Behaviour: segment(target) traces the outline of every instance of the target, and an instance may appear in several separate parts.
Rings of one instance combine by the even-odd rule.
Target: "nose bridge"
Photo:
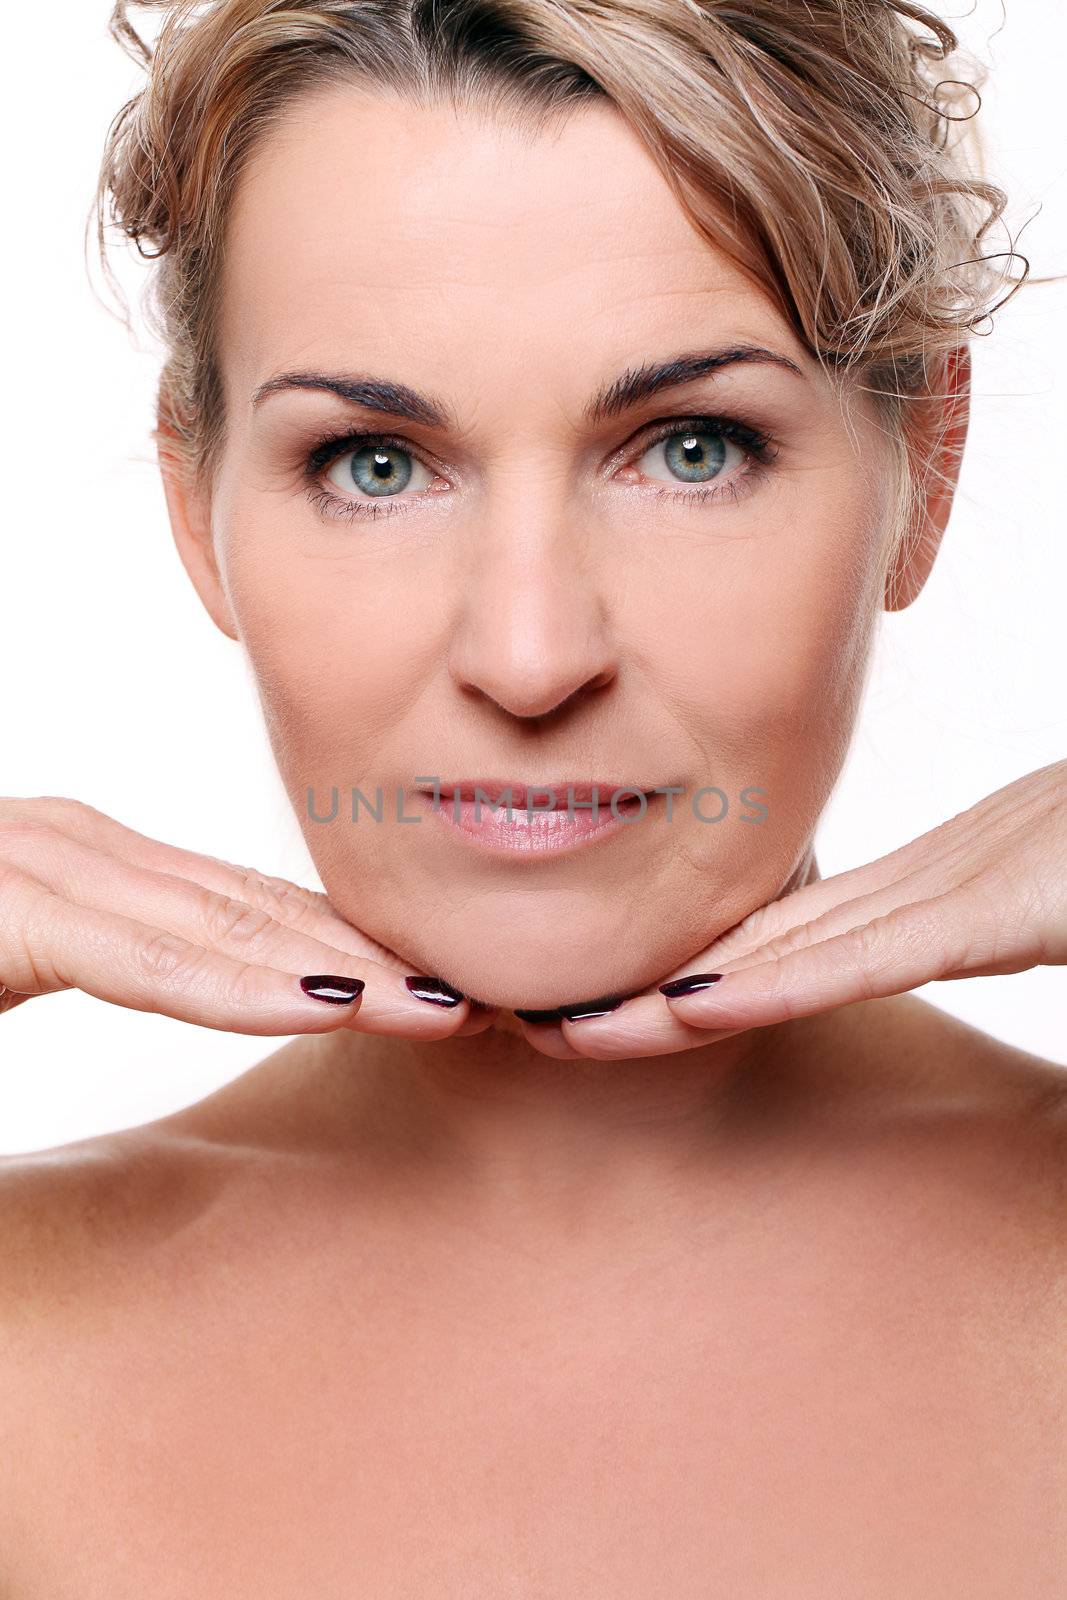
[[[575,527],[573,506],[567,507],[562,495],[534,493],[528,480],[488,497],[476,527],[471,528],[451,656],[452,675],[465,687],[475,688],[515,716],[542,716],[585,687],[603,686],[616,670],[607,579],[588,528]]]

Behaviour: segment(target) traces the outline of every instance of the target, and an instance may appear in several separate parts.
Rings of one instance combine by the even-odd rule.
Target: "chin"
[[[543,1010],[611,995],[633,995],[679,964],[666,957],[659,960],[624,960],[624,952],[556,933],[554,949],[523,939],[460,948],[454,942],[440,950],[426,949],[424,970],[453,984],[472,999],[513,1010]],[[633,947],[640,950],[640,941],[633,941]]]
[[[751,896],[709,870],[699,882],[658,883],[619,882],[546,887],[459,885],[449,894],[428,875],[398,886],[385,874],[353,869],[347,864],[322,875],[334,908],[406,964],[407,970],[441,978],[476,1000],[509,1009],[547,1009],[614,995],[628,996],[661,982],[690,960],[748,908]],[[377,892],[379,884],[388,884],[388,892]]]

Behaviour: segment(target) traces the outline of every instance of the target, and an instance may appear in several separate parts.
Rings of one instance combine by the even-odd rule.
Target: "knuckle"
[[[200,963],[204,953],[180,936],[162,930],[138,940],[135,947],[135,956],[138,968],[142,975],[154,981],[175,981],[188,976]]]
[[[853,981],[860,999],[874,999],[880,992],[877,980],[884,967],[891,962],[890,941],[886,940],[884,924],[880,925],[879,919],[857,925],[845,935]]]
[[[14,858],[38,841],[43,835],[54,833],[52,826],[43,816],[30,815],[0,815],[0,853],[9,858]]]
[[[745,955],[763,948],[774,929],[767,916],[768,908],[758,908],[738,922],[724,930],[711,944],[709,952],[716,962],[743,959]]]
[[[725,945],[730,943],[747,944],[761,944],[773,934],[774,930],[770,907],[758,907],[731,928],[726,930],[716,943]]]
[[[269,976],[263,968],[251,963],[231,963],[232,970],[220,983],[220,997],[230,1009],[239,1010],[255,1005],[272,992]]]
[[[859,924],[850,931],[850,938],[854,954],[858,957],[865,969],[874,964],[884,955],[884,942],[882,930],[877,921],[868,921]]]
[[[29,818],[0,820],[0,865],[20,870],[26,875],[47,879],[57,871],[62,875],[64,871],[64,856],[69,854],[73,842],[48,820],[40,816]]]
[[[803,994],[798,994],[794,971],[761,947],[758,958],[751,960],[741,959],[737,964],[727,963],[723,970],[728,974],[736,970],[743,975],[747,971],[756,971],[758,975],[755,992],[760,1011],[767,1015],[773,1014],[774,1020],[790,1020],[802,1010]]]
[[[44,987],[43,979],[30,953],[22,940],[0,946],[0,991],[12,991],[23,994],[39,993]]]
[[[254,869],[241,869],[241,898],[248,906],[265,913],[276,922],[283,922],[292,927],[299,927],[310,914],[310,908],[304,893],[298,886],[283,878],[264,874]]]
[[[32,823],[37,820],[53,824],[91,813],[91,809],[82,802],[67,796],[44,795],[29,797],[0,797],[0,821],[24,821]]]
[[[19,867],[18,863],[0,858],[0,901],[4,914],[0,929],[13,929],[28,918],[31,905],[41,892],[39,883]]]
[[[774,1010],[775,1015],[786,1021],[791,1020],[802,1012],[803,997],[798,994],[787,970],[775,963],[767,976],[765,998]]]
[[[57,821],[94,814],[92,808],[76,798],[65,796],[47,795],[34,798],[33,804],[43,817]]]
[[[242,877],[253,875],[254,869],[242,864],[217,856],[210,856],[206,858]]]
[[[0,930],[0,984],[21,993],[34,994],[59,985],[61,981],[55,972],[50,951],[51,943],[45,906],[48,897],[37,882],[14,869],[5,870],[0,863],[0,901],[4,915]]]
[[[812,924],[803,923],[770,939],[768,943],[759,947],[759,960],[779,960],[804,948],[812,943]]]
[[[208,895],[206,922],[209,935],[213,942],[223,945],[237,945],[248,950],[255,950],[266,944],[277,925],[270,912],[240,899],[222,894]]]

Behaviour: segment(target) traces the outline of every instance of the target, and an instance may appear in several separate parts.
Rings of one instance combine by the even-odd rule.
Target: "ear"
[[[933,443],[923,468],[926,492],[925,513],[919,526],[912,526],[899,542],[886,576],[885,610],[902,610],[912,603],[924,587],[936,558],[954,501],[969,423],[971,384],[971,360],[969,346],[961,345],[945,357],[941,392],[928,402],[924,427]]]
[[[210,504],[204,495],[189,483],[187,471],[175,428],[160,413],[155,434],[159,462],[171,528],[181,561],[209,615],[223,633],[237,641],[238,633],[218,568],[211,531]]]

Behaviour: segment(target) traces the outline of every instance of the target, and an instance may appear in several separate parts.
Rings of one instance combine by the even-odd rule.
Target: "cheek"
[[[771,531],[691,550],[684,586],[675,577],[647,590],[640,623],[646,669],[696,747],[707,784],[725,776],[740,784],[761,784],[798,805],[798,825],[808,825],[831,788],[846,752],[863,687],[880,597],[881,527],[877,515],[829,518],[815,526],[784,517]]]
[[[764,739],[828,726],[852,714],[861,687],[874,617],[870,586],[858,571],[832,557],[824,562],[768,564],[760,570],[753,593],[723,607],[715,622],[718,640],[713,677],[712,715],[722,719],[724,734],[744,741],[747,731]]]
[[[302,790],[309,782],[346,784],[356,780],[381,758],[388,764],[388,745],[418,702],[422,686],[436,652],[435,639],[441,623],[425,593],[413,595],[399,561],[368,561],[366,554],[343,541],[360,537],[343,529],[332,536],[337,542],[325,556],[274,544],[277,560],[265,563],[249,541],[233,541],[226,560],[227,586],[242,642],[249,655],[275,753],[285,778]]]

